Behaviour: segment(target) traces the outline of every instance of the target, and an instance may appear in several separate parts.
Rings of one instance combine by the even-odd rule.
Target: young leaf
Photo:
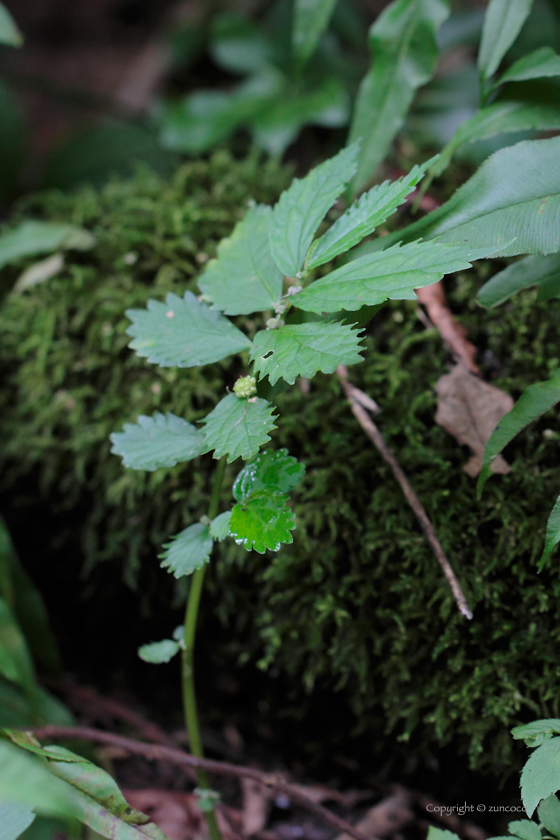
[[[247,461],[270,439],[269,432],[276,427],[274,423],[273,406],[266,400],[256,397],[249,399],[243,399],[229,393],[204,419],[205,453],[214,449],[214,458],[218,459],[227,454],[228,463],[240,457]]]
[[[539,746],[546,741],[553,737],[553,735],[560,734],[560,719],[543,719],[515,727],[511,731],[512,737],[517,740],[524,740],[527,746],[533,748]]]
[[[533,384],[526,389],[510,412],[504,416],[490,437],[485,447],[483,458],[483,466],[479,476],[477,490],[480,495],[484,485],[490,474],[491,462],[517,434],[533,421],[560,401],[560,369],[553,374],[550,380]]]
[[[543,569],[554,548],[560,541],[560,495],[556,501],[548,520],[544,552],[541,558],[538,569],[539,573]]]
[[[531,253],[549,254],[560,250],[560,231],[557,220],[560,209],[560,136],[544,140],[524,141],[498,151],[485,161],[476,173],[444,205],[403,230],[383,238],[382,247],[388,247],[398,240],[408,242],[422,237],[443,242],[462,242],[473,248],[504,244],[498,255],[503,256]]]
[[[111,451],[115,454],[121,456],[126,467],[151,471],[164,467],[171,467],[180,462],[187,461],[200,455],[204,448],[204,438],[202,432],[183,419],[169,412],[165,415],[157,412],[151,417],[140,415],[136,424],[125,424],[123,432],[111,434],[110,438],[113,445]]]
[[[497,70],[504,56],[517,37],[531,9],[533,0],[491,0],[486,10],[478,59],[478,66],[483,82],[490,78]]]
[[[177,641],[170,639],[166,639],[158,642],[149,643],[141,646],[138,650],[138,656],[147,663],[154,664],[160,664],[167,663],[180,651],[180,646]]]
[[[161,555],[162,561],[161,566],[167,569],[177,578],[188,575],[208,562],[212,548],[213,542],[209,532],[209,527],[200,523],[195,523],[173,537],[171,541],[163,546],[167,550]]]
[[[18,47],[22,45],[23,41],[23,37],[13,18],[6,8],[4,3],[0,3],[0,44],[5,44],[11,46]]]
[[[325,215],[355,173],[358,150],[357,145],[352,145],[315,168],[303,179],[295,179],[290,187],[281,196],[274,208],[270,228],[270,244],[275,262],[284,275],[294,278],[301,269],[317,228]]]
[[[114,779],[107,773],[92,763],[62,747],[50,746],[43,748],[31,734],[12,730],[3,730],[14,743],[19,747],[41,757],[46,762],[48,771],[62,783],[68,792],[78,819],[98,834],[111,840],[167,840],[161,831],[151,822],[148,816],[131,808],[124,798]]]
[[[537,824],[530,820],[517,820],[509,823],[508,828],[508,833],[523,840],[542,840],[541,832]]]
[[[126,310],[132,324],[127,331],[133,338],[129,345],[140,356],[163,367],[175,366],[182,367],[192,367],[215,362],[246,349],[252,342],[219,312],[198,301],[191,291],[186,293],[183,299],[172,293],[167,294],[166,303],[154,300],[149,301],[145,310]]]
[[[484,307],[491,308],[501,304],[517,292],[535,285],[539,287],[538,302],[545,301],[554,297],[560,297],[560,254],[529,256],[510,265],[490,279],[478,292],[477,301]]]
[[[272,308],[282,295],[283,277],[272,258],[269,241],[269,226],[272,210],[269,206],[258,205],[249,209],[244,219],[237,224],[231,236],[223,240],[218,247],[218,257],[208,263],[207,269],[197,282],[203,294],[219,309],[229,315],[246,314]]]
[[[321,238],[313,242],[308,254],[305,266],[308,271],[333,259],[337,256],[347,251],[371,233],[377,226],[381,224],[403,203],[419,182],[427,168],[432,165],[434,158],[421,165],[413,167],[409,173],[396,181],[386,181],[363,194],[332,226]]]
[[[305,472],[305,466],[289,455],[287,449],[281,449],[276,451],[270,450],[260,453],[240,471],[233,485],[233,495],[236,500],[242,502],[253,493],[265,489],[269,491],[285,494],[291,492],[301,481]]]
[[[373,60],[371,69],[362,80],[357,96],[349,138],[360,143],[357,173],[352,183],[352,191],[354,195],[369,181],[384,158],[393,139],[402,126],[417,89],[428,81],[434,72],[439,52],[435,37],[436,32],[449,13],[449,4],[443,0],[394,0],[379,16],[370,29],[369,40]]]
[[[0,236],[0,268],[20,258],[58,251],[62,249],[88,250],[92,248],[95,243],[94,236],[82,227],[69,224],[39,221],[24,221],[16,228]]]
[[[72,793],[62,781],[51,774],[45,764],[0,737],[0,800],[31,807],[39,813],[72,816],[77,813]],[[7,730],[0,730],[1,735]]]
[[[530,818],[539,802],[557,791],[560,787],[560,738],[555,737],[545,742],[533,752],[524,766],[521,775],[521,798],[527,814]]]
[[[28,805],[24,805],[13,803],[0,801],[0,825],[2,828],[2,840],[17,840],[20,836],[31,824],[34,820],[36,815]]]
[[[337,0],[295,0],[293,38],[293,47],[296,60],[301,67],[310,57],[314,51],[321,35],[327,27]]]
[[[290,532],[296,527],[294,514],[286,504],[287,495],[272,492],[264,489],[253,493],[243,501],[234,505],[230,522],[230,533],[238,544],[242,545],[248,550],[253,550],[262,554],[268,549],[278,551],[282,543],[290,544],[293,540]]]
[[[326,373],[333,373],[339,364],[350,365],[363,361],[360,351],[360,336],[352,327],[338,323],[309,322],[295,325],[289,324],[273,330],[261,330],[256,334],[251,351],[251,357],[261,378],[268,376],[272,386],[281,377],[290,384],[294,383],[297,376],[311,378],[319,371]]]
[[[507,71],[503,74],[496,84],[503,84],[507,82],[513,82],[522,81],[545,77],[552,77],[560,75],[560,58],[551,47],[542,47],[524,56],[509,67]]]
[[[541,801],[538,807],[538,816],[540,821],[551,834],[556,837],[560,837],[560,802],[554,794]]]
[[[375,305],[389,299],[415,299],[414,289],[433,284],[445,274],[470,268],[470,261],[487,256],[493,249],[474,250],[462,245],[447,245],[431,242],[413,242],[403,246],[396,245],[389,249],[364,256],[354,260],[313,283],[290,299],[300,309],[317,313],[359,309],[363,305]]]
[[[226,511],[219,515],[211,522],[210,529],[210,534],[213,539],[217,541],[223,541],[229,534],[229,525],[231,517],[231,511]]]
[[[450,831],[436,827],[437,826],[430,825],[428,831],[427,840],[459,840],[458,835]]]

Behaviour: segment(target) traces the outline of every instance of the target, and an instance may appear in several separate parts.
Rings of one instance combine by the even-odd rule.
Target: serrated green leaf
[[[177,578],[190,574],[208,562],[212,548],[213,542],[209,532],[209,527],[200,523],[195,523],[173,537],[170,542],[164,545],[166,551],[161,555],[162,561],[161,566],[167,569]]]
[[[230,533],[237,543],[244,546],[248,550],[254,550],[259,553],[264,554],[267,548],[273,551],[279,551],[281,544],[291,544],[293,540],[291,532],[296,526],[295,521],[295,515],[286,504],[287,495],[276,493],[263,489],[253,493],[243,501],[234,505],[230,522]]]
[[[102,836],[114,840],[167,840],[164,834],[151,822],[149,817],[129,806],[113,778],[94,764],[62,747],[56,746],[41,747],[39,743],[31,734],[12,730],[3,730],[15,745],[40,757],[46,762],[47,769],[67,790],[76,815],[80,821]]]
[[[308,60],[315,50],[321,34],[326,30],[337,0],[295,0],[294,10],[293,47],[296,60],[300,67]]]
[[[530,820],[517,820],[509,823],[508,828],[509,834],[522,839],[520,840],[542,840],[542,836],[539,828],[537,824]]]
[[[478,59],[478,67],[483,81],[490,78],[497,70],[504,56],[517,37],[531,9],[533,0],[491,0],[486,10]]]
[[[361,338],[352,327],[340,323],[308,322],[302,324],[286,325],[274,330],[262,330],[257,333],[254,339],[250,357],[261,379],[268,376],[272,386],[281,377],[290,384],[294,383],[297,376],[311,378],[319,371],[326,373],[333,373],[339,364],[350,365],[363,361],[360,344]]]
[[[13,803],[0,801],[0,825],[2,829],[2,840],[17,840],[20,836],[33,822],[36,816],[29,806]]]
[[[79,226],[62,223],[39,221],[24,221],[16,228],[0,236],[0,268],[20,258],[59,251],[61,249],[90,250],[96,242],[90,232]]]
[[[37,759],[0,737],[0,799],[35,808],[38,813],[73,816],[76,812],[72,793],[62,781],[50,773],[48,768]]]
[[[179,651],[180,647],[177,641],[170,639],[166,639],[158,642],[148,643],[141,646],[138,650],[138,656],[147,663],[156,664],[168,663]]]
[[[427,840],[459,840],[458,835],[445,829],[441,829],[435,826],[430,825],[428,831]]]
[[[560,76],[560,58],[551,47],[542,47],[524,56],[509,67],[507,71],[502,75],[496,84],[503,84],[507,82],[515,82],[529,80],[538,78]]]
[[[214,458],[218,459],[227,454],[228,463],[239,457],[247,460],[257,453],[260,447],[270,440],[269,432],[275,428],[273,412],[273,406],[266,400],[256,397],[245,400],[230,393],[218,403],[214,410],[201,421],[204,425],[205,453],[214,449]]]
[[[353,311],[364,305],[376,305],[388,299],[415,299],[414,289],[433,284],[446,274],[469,268],[472,261],[487,256],[493,250],[473,250],[461,245],[443,245],[431,242],[413,242],[403,246],[396,245],[389,249],[364,256],[354,260],[315,282],[291,298],[292,303],[298,308],[313,312],[336,312],[342,309]]]
[[[548,740],[556,734],[560,734],[560,719],[544,719],[514,727],[511,731],[512,737],[517,740],[524,740],[527,745],[531,747],[536,747]]]
[[[519,254],[549,254],[560,250],[560,228],[557,221],[560,210],[560,136],[544,140],[524,141],[498,151],[485,161],[476,173],[444,205],[398,233],[384,237],[380,246],[387,248],[396,241],[410,242],[421,237],[442,242],[462,242],[473,248],[505,244],[496,256],[513,256]]]
[[[378,166],[384,159],[392,141],[403,124],[417,89],[431,78],[435,69],[439,53],[435,37],[437,30],[449,14],[449,4],[440,0],[397,0],[388,5],[378,17],[369,31],[369,44],[373,56],[372,67],[362,81],[357,95],[350,133],[350,142],[360,142],[357,174],[351,184],[354,196],[372,178]]]
[[[543,569],[553,550],[560,541],[560,495],[556,501],[548,520],[544,551],[540,560],[538,569],[539,573]]]
[[[23,37],[12,16],[3,3],[0,3],[0,44],[5,44],[11,46],[18,47],[22,45],[23,41]]]
[[[560,127],[560,108],[552,100],[544,103],[505,99],[494,103],[479,111],[469,119],[461,123],[450,142],[445,146],[439,158],[431,167],[429,173],[430,178],[440,176],[449,165],[456,151],[464,145],[492,138],[501,134],[530,130],[539,131],[550,130]]]
[[[305,472],[305,466],[289,455],[287,449],[269,450],[260,453],[240,471],[233,485],[233,495],[236,500],[242,502],[251,494],[264,489],[283,494],[291,492],[301,481]]]
[[[330,261],[354,246],[381,224],[403,203],[421,179],[427,168],[431,166],[435,159],[434,158],[419,166],[414,166],[408,174],[395,181],[386,181],[363,194],[332,226],[321,238],[313,242],[307,257],[305,267],[310,270]]]
[[[272,253],[277,266],[286,276],[295,277],[302,268],[309,248],[316,230],[325,215],[352,177],[356,170],[357,145],[352,145],[315,168],[303,179],[295,179],[290,187],[281,196],[273,211],[269,234]]]
[[[557,837],[560,837],[560,802],[554,794],[541,801],[538,807],[538,816],[540,821],[548,832]]]
[[[198,301],[192,292],[187,292],[182,299],[172,293],[167,294],[166,303],[154,300],[149,301],[145,310],[127,310],[127,315],[132,322],[127,331],[133,338],[129,345],[140,356],[163,367],[175,366],[182,367],[192,367],[212,363],[249,348],[251,341],[219,312]]]
[[[204,451],[204,438],[202,432],[183,419],[169,412],[164,415],[157,412],[151,417],[140,415],[136,424],[125,424],[123,432],[111,434],[110,438],[113,445],[111,452],[122,457],[124,465],[131,468],[152,471],[162,467],[171,467],[179,463],[196,457]]]
[[[210,534],[213,539],[219,541],[223,541],[229,534],[229,525],[231,517],[231,511],[225,511],[216,517],[212,522],[210,526]]]
[[[269,224],[272,212],[270,206],[258,205],[250,209],[243,220],[237,224],[231,236],[221,241],[218,247],[218,257],[208,263],[207,269],[198,281],[199,287],[203,293],[214,305],[218,309],[229,315],[246,314],[273,308],[282,295],[283,277],[272,257],[269,241]]]
[[[560,787],[560,738],[552,738],[541,745],[531,754],[521,773],[521,794],[526,813],[530,818],[541,800],[546,798],[557,791]]]
[[[477,300],[483,307],[492,308],[502,303],[520,290],[535,286],[539,287],[538,302],[545,301],[554,297],[560,297],[560,254],[529,256],[510,265],[490,279],[478,292]]]
[[[560,369],[553,374],[550,380],[533,384],[525,390],[511,411],[504,415],[492,433],[486,444],[483,455],[483,465],[479,476],[477,490],[479,494],[491,473],[491,462],[517,434],[533,421],[560,401]]]

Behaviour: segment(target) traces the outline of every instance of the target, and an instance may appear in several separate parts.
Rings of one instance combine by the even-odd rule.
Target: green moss
[[[383,406],[378,423],[427,510],[476,614],[471,624],[459,616],[445,580],[390,471],[358,427],[334,377],[316,376],[307,394],[297,386],[275,396],[282,418],[272,443],[305,460],[308,472],[295,498],[298,526],[292,545],[266,557],[223,546],[211,580],[215,610],[236,632],[228,632],[227,651],[245,661],[257,656],[263,669],[274,663],[308,691],[317,685],[343,691],[356,715],[357,733],[384,728],[418,754],[437,744],[452,743],[455,749],[468,751],[473,766],[502,769],[511,758],[510,726],[532,717],[560,716],[557,608],[560,580],[556,564],[538,577],[536,571],[547,515],[560,488],[557,458],[558,421],[551,412],[508,447],[511,475],[491,478],[479,503],[474,482],[462,471],[467,453],[433,420],[437,403],[432,385],[446,369],[447,357],[438,333],[421,323],[413,303],[403,302],[383,308],[368,329],[366,363],[351,369],[352,379]],[[146,474],[125,470],[109,451],[108,434],[142,413],[170,410],[194,420],[206,414],[236,377],[235,361],[196,370],[159,369],[128,351],[124,310],[171,289],[183,291],[242,212],[249,195],[271,202],[288,180],[286,173],[252,159],[239,164],[219,154],[209,163],[188,164],[168,183],[144,171],[134,181],[69,195],[51,193],[29,199],[20,212],[87,224],[99,242],[91,253],[69,257],[64,274],[20,297],[7,299],[0,314],[0,331],[7,377],[0,427],[5,488],[21,486],[22,476],[33,474],[53,508],[74,511],[81,534],[87,570],[105,559],[134,587],[148,567],[156,581],[168,581],[154,561],[163,541],[206,511],[212,462],[207,458],[169,470]],[[485,312],[472,303],[486,265],[478,273],[460,275],[449,283],[450,299],[484,360],[486,376],[516,397],[530,382],[547,377],[560,358],[556,303],[538,307],[531,292],[495,311]],[[6,270],[3,282],[12,282],[16,272]],[[143,586],[145,600],[158,597]]]

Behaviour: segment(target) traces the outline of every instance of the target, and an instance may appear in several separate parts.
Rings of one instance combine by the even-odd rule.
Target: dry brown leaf
[[[440,281],[429,286],[415,290],[419,301],[425,306],[430,319],[442,337],[450,346],[456,357],[463,362],[470,371],[478,373],[479,369],[475,362],[476,354],[476,347],[467,340],[467,330],[463,325],[456,321],[447,304],[442,282]]]
[[[262,831],[266,825],[274,794],[270,789],[258,784],[253,779],[243,778],[241,782],[243,798],[243,834],[248,837]]]
[[[470,372],[462,362],[452,367],[451,373],[441,376],[434,387],[439,399],[435,422],[455,437],[460,444],[469,446],[472,453],[470,460],[464,466],[465,471],[472,477],[477,476],[481,470],[484,447],[496,425],[503,416],[513,408],[514,402],[509,394],[489,384]],[[502,456],[497,456],[492,462],[492,472],[506,474],[511,469]]]
[[[134,808],[147,814],[166,836],[170,840],[208,840],[208,832],[205,819],[199,807],[196,795],[191,793],[146,788],[138,790],[124,790],[123,794],[128,803]],[[223,840],[238,840],[238,836],[220,807],[216,813]]]
[[[398,786],[391,795],[367,811],[363,818],[354,826],[361,830],[366,836],[381,837],[390,835],[399,830],[414,819],[414,814],[411,809],[412,797],[410,792]],[[352,840],[347,834],[337,835],[336,840]]]

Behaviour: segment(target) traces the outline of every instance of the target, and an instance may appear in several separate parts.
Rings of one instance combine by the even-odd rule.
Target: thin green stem
[[[191,753],[200,758],[204,757],[201,739],[196,699],[194,672],[194,653],[197,619],[206,566],[205,565],[195,571],[192,578],[185,614],[184,631],[184,648],[182,652],[182,685],[184,714],[189,740]],[[224,456],[219,462],[216,469],[208,515],[210,520],[214,519],[218,510],[226,463]],[[205,815],[211,840],[221,840],[221,835],[217,822],[214,808],[210,800],[209,804],[205,804]],[[199,789],[204,790],[211,790],[206,770],[197,769],[196,773]]]

